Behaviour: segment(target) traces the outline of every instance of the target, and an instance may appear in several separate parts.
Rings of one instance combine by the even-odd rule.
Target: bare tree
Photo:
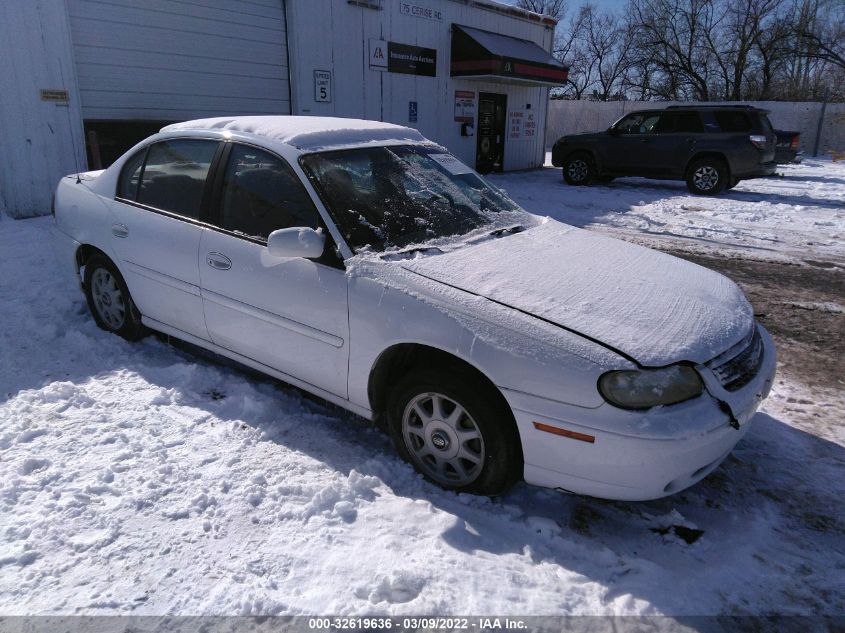
[[[517,0],[516,5],[517,7],[531,11],[538,14],[547,15],[558,21],[562,19],[565,13],[565,0]]]

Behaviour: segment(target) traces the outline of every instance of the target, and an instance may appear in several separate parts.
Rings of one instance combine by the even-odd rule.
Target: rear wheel
[[[575,153],[565,159],[562,167],[564,180],[571,185],[586,185],[591,183],[596,176],[596,170],[591,157],[584,153]]]
[[[112,262],[103,255],[92,255],[85,265],[85,292],[88,305],[97,325],[104,330],[114,333],[130,341],[138,340],[144,336],[146,330],[141,322],[141,317],[132,299],[124,280]]]
[[[388,423],[391,436],[399,454],[429,480],[447,489],[489,495],[501,494],[521,477],[522,467],[521,449],[515,423],[500,394],[492,393],[493,389],[471,373],[462,371],[438,371],[425,369],[413,371],[401,379],[392,393],[388,406]]]
[[[733,189],[740,181],[740,179],[736,178],[731,178],[728,183],[726,187],[727,190]]]
[[[700,195],[714,195],[720,193],[728,186],[729,176],[728,169],[726,165],[723,161],[716,158],[704,158],[696,161],[691,164],[687,173],[687,184],[690,192]]]

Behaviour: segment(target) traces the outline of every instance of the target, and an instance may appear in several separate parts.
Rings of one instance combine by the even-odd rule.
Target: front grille
[[[737,391],[749,383],[756,375],[760,368],[763,358],[763,345],[759,330],[755,325],[752,335],[733,349],[711,361],[708,365],[727,391]]]

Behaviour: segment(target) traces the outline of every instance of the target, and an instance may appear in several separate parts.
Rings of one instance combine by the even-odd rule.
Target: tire
[[[722,160],[715,158],[705,158],[694,161],[687,170],[687,185],[690,192],[699,195],[715,195],[720,193],[728,186],[730,177],[727,166]]]
[[[116,334],[130,341],[137,341],[145,335],[146,329],[141,322],[141,316],[134,303],[125,282],[117,269],[111,261],[103,255],[95,254],[86,262],[84,276],[85,292],[88,306],[98,326],[102,329]]]
[[[501,494],[522,478],[523,463],[520,440],[512,414],[500,394],[478,377],[467,371],[422,369],[412,371],[400,379],[388,400],[387,421],[388,429],[397,452],[428,480],[446,489],[485,495]]]
[[[730,178],[729,182],[725,188],[727,190],[733,189],[741,180],[737,178]]]
[[[591,157],[587,153],[579,152],[569,156],[564,159],[562,170],[564,180],[570,185],[577,186],[591,184],[597,175],[595,166]]]

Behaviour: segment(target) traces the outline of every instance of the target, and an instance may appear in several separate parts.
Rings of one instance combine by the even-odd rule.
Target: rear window
[[[656,129],[657,133],[696,133],[703,132],[703,125],[697,112],[666,112],[661,117]]]
[[[752,130],[752,123],[748,114],[741,111],[729,111],[715,112],[715,118],[722,132],[746,132]]]
[[[156,143],[149,148],[138,191],[137,202],[159,209],[194,219],[199,218],[205,180],[218,145],[218,141],[202,140],[184,140],[181,139]]]

